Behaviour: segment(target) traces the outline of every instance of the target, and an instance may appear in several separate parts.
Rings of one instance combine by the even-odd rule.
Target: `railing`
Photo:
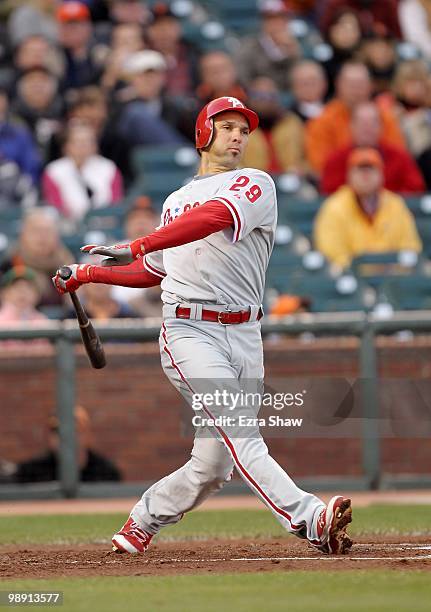
[[[359,363],[360,377],[364,384],[362,396],[363,425],[362,434],[363,439],[362,456],[364,478],[350,485],[359,488],[377,488],[382,486],[380,467],[380,448],[378,412],[378,368],[375,337],[379,334],[389,334],[404,330],[415,332],[431,332],[431,314],[423,311],[393,313],[390,319],[380,319],[364,312],[350,313],[312,314],[307,313],[274,319],[267,316],[262,325],[263,336],[274,333],[294,335],[307,332],[328,335],[352,335],[359,338]],[[76,368],[74,344],[80,341],[80,333],[75,321],[48,321],[42,325],[0,329],[0,340],[10,339],[29,340],[43,337],[54,343],[56,354],[57,383],[56,398],[60,440],[60,467],[59,490],[64,497],[76,497],[79,487],[77,466],[74,410],[75,402],[75,372]],[[116,340],[153,341],[159,337],[159,321],[155,319],[144,321],[124,319],[105,323],[97,328],[102,341]],[[108,487],[92,485],[92,495],[99,491],[109,495],[116,487],[127,494],[134,492],[134,486],[115,485],[110,483]],[[431,482],[424,477],[411,480],[394,481],[385,486],[422,486]],[[18,493],[18,487],[13,487],[8,496],[26,497],[26,493]],[[323,488],[328,488],[332,484],[323,482]]]

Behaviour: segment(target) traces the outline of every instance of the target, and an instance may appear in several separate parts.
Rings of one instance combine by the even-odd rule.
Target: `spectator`
[[[42,157],[47,161],[49,146],[52,136],[58,132],[62,125],[61,121],[64,110],[62,100],[58,93],[58,79],[44,67],[40,66],[28,70],[18,79],[16,90],[16,97],[11,106],[12,112],[25,121],[39,147]]]
[[[333,21],[334,14],[338,12],[340,8],[349,7],[353,9],[358,13],[363,33],[366,34],[373,29],[376,24],[384,24],[391,35],[397,39],[401,39],[401,33],[398,18],[398,0],[380,0],[376,2],[368,0],[327,0],[323,7],[323,11],[321,15],[320,26],[321,31],[326,35],[329,26]]]
[[[305,155],[303,125],[299,118],[290,111],[285,111],[282,105],[278,89],[273,80],[268,77],[258,77],[251,82],[248,94],[248,106],[254,110],[259,115],[259,127],[250,135],[246,152],[242,162],[244,167],[253,167],[271,173],[291,172],[301,174],[306,173],[307,167]]]
[[[172,11],[169,5],[163,2],[158,2],[152,8],[152,20],[147,29],[147,36],[150,47],[163,55],[167,66],[165,92],[169,95],[191,95],[196,85],[196,60],[195,53],[191,46],[182,40],[182,29],[181,22]]]
[[[113,289],[111,285],[101,284],[96,284],[88,283],[92,286],[84,287],[80,293],[81,298],[89,317],[92,319],[100,321],[107,321],[111,319],[126,318],[135,318],[139,316],[130,305],[122,299],[113,296]],[[74,318],[76,316],[75,312],[72,308],[69,315]]]
[[[0,327],[10,327],[20,323],[29,322],[35,322],[48,320],[46,316],[37,310],[36,306],[40,298],[40,289],[37,283],[36,275],[31,269],[24,266],[16,266],[6,270],[0,278],[0,297],[1,301],[0,312]],[[12,339],[0,341],[0,346],[2,350],[20,349],[50,347],[49,341],[45,339],[23,340]]]
[[[330,194],[346,182],[347,162],[353,149],[357,147],[369,147],[378,149],[383,161],[384,183],[385,188],[392,191],[408,194],[422,193],[426,188],[420,172],[415,162],[408,152],[385,142],[382,138],[382,127],[381,112],[376,104],[372,102],[367,102],[357,105],[352,112],[351,128],[352,142],[348,145],[336,150],[330,155],[323,170],[321,184],[321,193]]]
[[[0,212],[11,211],[13,210],[21,212],[36,206],[38,199],[38,189],[32,184],[31,179],[28,175],[23,175],[15,162],[4,159],[0,159]],[[3,234],[6,228],[2,228]]]
[[[101,86],[108,92],[117,88],[124,79],[124,65],[128,57],[137,52],[143,50],[145,46],[142,26],[138,23],[125,23],[113,26],[111,35],[109,56],[108,54],[105,69],[101,81]]]
[[[348,61],[354,60],[361,43],[362,35],[360,20],[357,12],[353,9],[343,6],[333,13],[331,22],[328,23],[328,28],[325,37],[326,42],[331,46],[332,54],[326,59],[322,63],[327,75],[328,81],[328,92],[331,97],[334,93],[336,78],[342,65]]]
[[[38,185],[41,166],[40,156],[36,145],[30,133],[27,129],[10,119],[9,114],[9,103],[7,91],[0,89],[0,160],[7,160],[12,161],[16,164],[23,175],[29,177],[34,185]]]
[[[40,298],[36,276],[32,269],[25,266],[17,265],[6,270],[0,278],[1,293],[0,324],[28,321],[39,321],[46,320],[46,316],[39,312],[36,308]]]
[[[18,0],[15,4],[17,5],[10,15],[7,26],[10,41],[13,47],[20,45],[22,41],[30,36],[41,36],[55,43],[57,39],[57,25],[54,16],[57,0]]]
[[[121,473],[112,461],[108,459],[92,448],[94,444],[90,418],[88,412],[81,406],[75,406],[75,422],[77,438],[77,457],[80,480],[84,482],[109,481],[121,481]],[[48,420],[47,427],[48,448],[46,452],[16,465],[15,472],[11,480],[19,483],[44,482],[58,480],[60,476],[59,471],[59,424],[57,416],[51,415]]]
[[[0,75],[1,81],[11,94],[15,94],[15,83],[22,73],[32,69],[41,67],[47,69],[58,77],[62,77],[64,68],[60,51],[51,40],[41,35],[32,35],[23,39],[14,50],[13,55],[7,65],[3,66],[0,70]]]
[[[109,112],[107,99],[102,89],[96,86],[88,86],[75,91],[68,98],[67,120],[87,123],[92,126],[95,131],[101,155],[113,161],[119,169],[126,183],[131,181],[131,171],[129,161],[130,144],[115,129],[117,118],[117,109]],[[61,156],[61,148],[59,142],[54,140],[51,146],[51,160]]]
[[[63,157],[48,164],[42,176],[42,193],[45,201],[59,210],[63,216],[78,222],[82,220],[88,211],[94,208],[102,208],[116,203],[123,198],[123,187],[121,174],[113,162],[98,154],[96,133],[92,126],[87,124],[71,122],[67,127],[64,140]]]
[[[31,268],[35,272],[38,284],[41,290],[40,306],[61,305],[62,301],[58,293],[54,288],[51,279],[56,270],[62,265],[74,262],[75,258],[65,247],[61,241],[59,230],[58,216],[52,209],[40,208],[35,208],[24,215],[20,233],[17,241],[6,255],[3,263],[4,267],[26,266]]]
[[[431,81],[429,68],[425,62],[421,60],[404,61],[398,66],[393,85],[394,95],[390,99],[388,95],[383,101],[382,96],[379,102],[390,105],[398,116],[409,150],[416,160],[426,181],[427,190],[431,190],[431,118],[429,109],[431,98]]]
[[[106,59],[109,51],[107,47],[100,44],[96,45],[94,41],[93,28],[90,18],[90,12],[86,5],[81,2],[71,1],[60,5],[56,13],[59,29],[59,42],[64,52],[65,62],[65,68],[64,89],[77,88],[92,84],[98,83],[101,77]]]
[[[322,252],[328,260],[343,268],[348,267],[353,258],[368,253],[377,253],[407,250],[420,252],[422,248],[413,217],[402,198],[394,193],[383,188],[383,161],[377,150],[362,148],[352,151],[348,159],[347,183],[323,203],[316,218],[314,230],[315,247]]]
[[[294,103],[290,110],[297,115],[304,123],[320,115],[324,107],[325,96],[327,91],[327,81],[324,70],[319,63],[311,60],[301,60],[293,66],[291,73],[292,85],[292,91],[294,98]]]
[[[163,93],[166,77],[166,62],[160,53],[150,50],[144,50],[131,56],[126,63],[125,72],[129,79],[134,93],[134,98],[125,104],[120,111],[116,128],[116,132],[129,143],[130,147],[141,145],[183,144],[186,140],[184,134],[190,139],[194,137],[194,124],[172,100]]]
[[[246,93],[239,81],[237,69],[234,62],[228,53],[222,50],[214,50],[206,53],[201,56],[199,64],[200,82],[196,91],[200,104],[204,105],[213,99],[224,96],[232,96],[244,101],[246,97]]]
[[[162,317],[162,312],[161,293],[160,286],[141,289],[128,287],[112,286],[112,297],[120,301],[126,302],[141,318],[153,317]],[[151,209],[151,200],[146,196],[141,196],[134,204],[127,214],[124,223],[124,236],[126,243],[137,238],[137,237],[146,235],[154,231],[159,222],[159,216]]]
[[[130,24],[137,23],[143,26],[147,25],[150,19],[150,14],[147,6],[147,2],[140,0],[108,0],[109,10],[109,19],[114,25],[119,24]]]
[[[282,0],[263,0],[260,6],[261,22],[260,30],[257,36],[252,36],[241,42],[236,57],[237,70],[246,84],[258,76],[267,76],[273,79],[281,91],[288,91],[290,87],[290,70],[293,64],[301,55],[301,47],[289,30],[289,12]]]
[[[429,110],[429,105],[431,97],[431,80],[428,65],[422,60],[408,60],[400,63],[397,68],[393,82],[392,93],[386,93],[378,96],[378,103],[383,108],[388,109],[398,117],[409,150],[417,162],[425,179],[428,191],[431,187],[431,120]]]
[[[45,37],[38,35],[34,35],[26,38],[19,44],[15,50],[14,57],[14,66],[19,74],[35,68],[45,68],[58,77],[62,77],[64,69],[64,63],[58,48],[52,41]]]
[[[367,67],[363,63],[347,62],[341,69],[336,82],[336,97],[327,103],[320,116],[308,122],[306,126],[306,146],[307,156],[311,166],[318,175],[323,167],[333,150],[346,145],[351,141],[351,114],[356,105],[370,100],[372,89],[370,77]],[[393,114],[386,110],[382,110],[381,116],[382,122],[382,138],[390,144],[403,147],[404,141],[400,128]]]
[[[400,0],[398,7],[399,19],[403,36],[404,39],[417,47],[421,53],[428,61],[431,60],[431,7],[428,0]]]
[[[371,33],[363,40],[358,57],[365,63],[369,70],[373,84],[373,90],[374,94],[379,94],[390,90],[397,62],[396,41],[386,29],[384,25],[376,25],[375,30]]]

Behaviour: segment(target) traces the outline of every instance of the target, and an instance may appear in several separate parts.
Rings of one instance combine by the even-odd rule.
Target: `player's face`
[[[209,154],[212,162],[216,162],[225,167],[235,169],[240,163],[245,151],[247,144],[250,130],[247,120],[244,116],[237,112],[231,111],[218,114],[214,119],[214,137],[209,150]]]

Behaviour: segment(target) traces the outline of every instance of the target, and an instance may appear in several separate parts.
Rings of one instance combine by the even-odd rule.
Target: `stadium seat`
[[[283,193],[278,191],[278,208],[279,222],[285,222],[290,224],[310,239],[312,235],[313,227],[315,217],[320,207],[322,199],[318,198],[311,201],[305,201],[287,193]]]
[[[121,239],[123,236],[123,223],[124,217],[129,207],[122,204],[118,204],[103,208],[95,209],[88,212],[83,221],[81,227],[86,232],[100,231],[108,234],[116,239]]]
[[[354,276],[350,275],[341,276],[335,279],[322,274],[315,274],[317,275],[295,276],[290,279],[286,279],[285,293],[289,293],[310,299],[310,312],[319,312],[356,311],[368,310],[371,306],[369,298],[370,295],[365,286],[357,280]]]
[[[140,147],[135,149],[132,155],[132,163],[134,171],[137,177],[127,193],[126,201],[128,205],[137,197],[141,195],[148,195],[153,201],[155,209],[161,209],[163,202],[169,194],[178,189],[196,174],[199,159],[195,149],[189,146],[183,147],[161,146],[163,147]]]
[[[423,274],[417,275],[402,277],[395,277],[387,278],[382,287],[380,293],[380,299],[384,299],[392,305],[395,310],[414,310],[431,309],[431,277]]]
[[[431,194],[424,194],[420,196],[409,196],[405,197],[406,204],[411,212],[412,212],[416,219],[424,217],[431,217]]]
[[[425,255],[429,258],[431,258],[431,218],[417,218],[416,220],[417,228],[423,244],[423,251]]]
[[[203,3],[206,7],[209,13],[220,20],[225,25],[227,29],[232,31],[239,35],[243,35],[251,31],[253,32],[257,31],[259,23],[259,18],[256,0],[217,0],[217,2],[209,2],[207,1]]]
[[[420,270],[423,264],[423,260],[421,256],[411,251],[403,251],[399,252],[377,253],[370,253],[354,258],[351,265],[351,269],[356,276],[374,288],[377,288],[383,284],[388,276],[405,276],[416,273]]]
[[[136,175],[145,175],[152,172],[169,171],[175,171],[182,170],[185,175],[194,174],[199,162],[199,157],[194,148],[190,146],[181,146],[175,145],[173,146],[164,146],[138,147],[133,150],[132,155],[132,168]]]

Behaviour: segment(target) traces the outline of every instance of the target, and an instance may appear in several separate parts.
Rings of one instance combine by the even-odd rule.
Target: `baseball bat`
[[[106,359],[102,343],[91,322],[88,318],[87,314],[75,292],[69,292],[77,317],[79,324],[81,336],[88,356],[91,364],[96,369],[100,369],[106,366]],[[71,268],[64,266],[60,268],[59,273],[60,277],[64,280],[68,280],[72,273]]]

